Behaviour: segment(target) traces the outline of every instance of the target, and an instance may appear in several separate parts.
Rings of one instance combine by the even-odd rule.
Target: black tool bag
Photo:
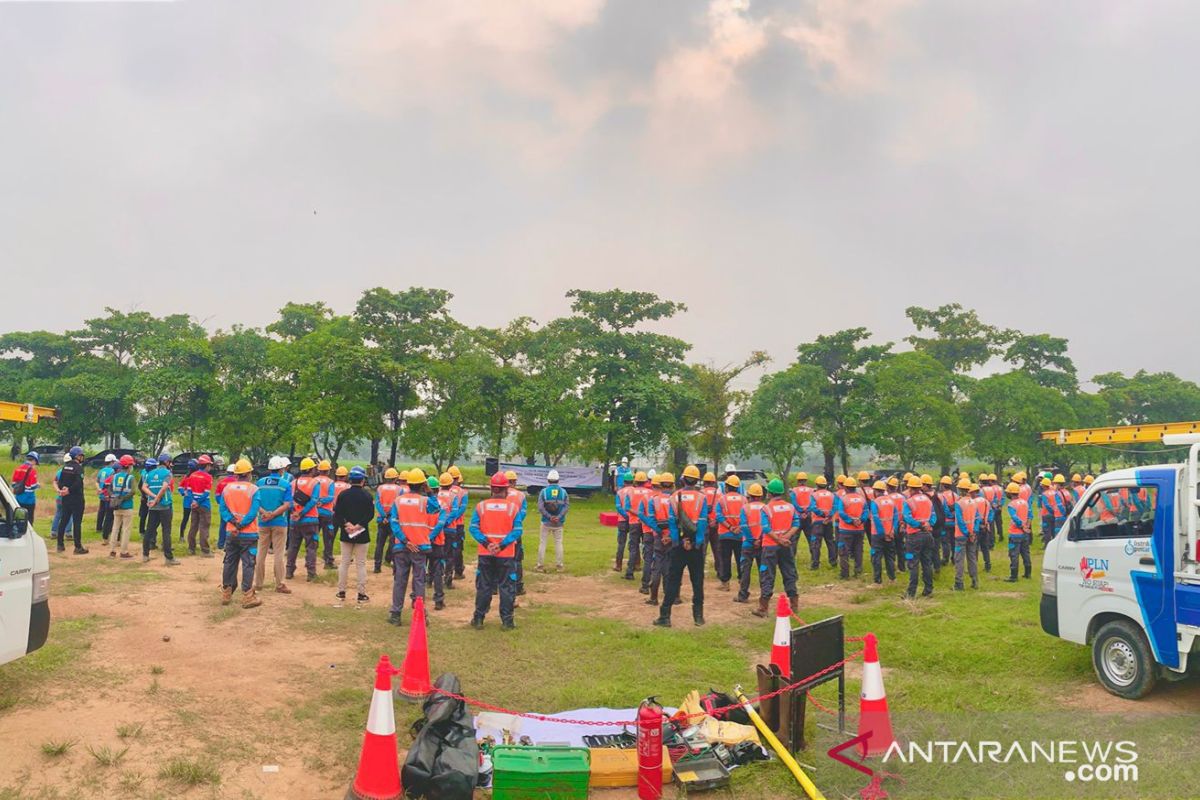
[[[471,719],[463,701],[447,697],[435,691],[423,704],[424,719],[413,726],[418,731],[403,766],[402,781],[407,796],[432,800],[471,800],[478,778],[479,752]],[[437,689],[461,696],[461,685],[456,675],[447,673],[438,677],[434,684]]]

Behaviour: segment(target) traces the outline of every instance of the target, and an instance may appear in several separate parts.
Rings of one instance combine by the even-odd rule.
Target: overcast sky
[[[693,359],[727,364],[760,347],[785,364],[800,341],[859,324],[895,341],[911,332],[903,308],[961,301],[995,324],[1068,337],[1083,378],[1107,370],[1172,370],[1198,380],[1197,264],[1200,116],[1195,80],[1200,71],[1200,2],[828,0],[505,0],[202,2],[171,3],[0,3],[0,253],[6,329],[71,329],[104,306],[190,313],[210,327],[267,324],[285,301],[323,300],[345,312],[365,287],[427,285],[449,289],[462,322],[495,325],[522,313],[543,321],[566,312],[569,287],[647,289],[686,303],[690,312],[663,328],[694,343]]]

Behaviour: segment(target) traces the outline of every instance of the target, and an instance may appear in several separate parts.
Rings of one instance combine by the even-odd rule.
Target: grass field
[[[362,610],[332,607],[333,573],[322,573],[319,584],[294,584],[295,596],[267,595],[264,607],[250,611],[218,605],[219,561],[186,557],[180,568],[111,562],[95,546],[89,556],[52,555],[54,621],[48,646],[31,657],[0,667],[0,718],[12,757],[0,761],[0,799],[93,796],[167,797],[186,790],[198,797],[341,797],[352,773],[366,715],[375,662],[382,651],[400,661],[408,633],[386,625],[388,575],[370,575],[371,606]],[[934,598],[913,602],[900,599],[900,586],[870,587],[865,580],[840,583],[832,570],[801,571],[801,617],[810,621],[844,613],[848,635],[877,634],[894,725],[902,740],[1036,741],[1125,739],[1137,743],[1139,780],[1126,783],[1068,782],[1063,764],[887,764],[892,797],[1178,797],[1192,795],[1190,747],[1200,723],[1200,693],[1194,683],[1167,686],[1139,704],[1117,700],[1097,688],[1087,649],[1046,636],[1037,623],[1037,552],[1034,579],[1007,585],[1004,553],[978,591],[951,593],[952,573],[942,569]],[[655,613],[611,568],[614,533],[596,522],[607,501],[575,502],[567,527],[567,575],[533,573],[534,545],[527,549],[528,593],[517,613],[518,631],[502,634],[494,611],[482,633],[467,628],[473,590],[464,584],[449,593],[448,610],[430,615],[432,670],[457,672],[467,694],[511,709],[547,712],[590,706],[631,707],[650,694],[674,706],[688,690],[753,685],[752,665],[769,654],[773,621],[756,619],[708,581],[706,607],[710,625],[694,629],[683,606],[671,631],[649,627]],[[829,759],[824,751],[849,737],[814,726],[832,719],[809,707],[811,748],[800,756],[827,797],[856,797],[866,777]],[[773,762],[735,770],[733,796],[740,798],[796,797],[800,792],[782,765]],[[401,745],[420,709],[397,703]],[[847,682],[851,727],[856,717],[857,666]],[[836,692],[828,685],[815,692],[822,705],[833,707]],[[86,540],[95,542],[94,515],[85,522]],[[280,773],[263,774],[262,765],[281,765]]]

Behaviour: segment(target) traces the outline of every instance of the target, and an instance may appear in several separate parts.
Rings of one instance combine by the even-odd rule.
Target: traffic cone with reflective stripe
[[[789,602],[786,596],[781,594],[778,599],[776,619],[771,659],[770,663],[779,668],[783,678],[790,678],[791,645],[790,622],[791,611]]]
[[[401,672],[403,676],[398,691],[404,698],[414,702],[422,701],[432,692],[426,624],[423,598],[419,597],[414,602],[413,618],[407,649]]]
[[[377,666],[377,674],[356,776],[346,796],[346,800],[398,800],[403,794],[400,776],[392,691],[392,677],[396,672],[387,655],[382,655]]]
[[[858,747],[863,757],[870,756],[883,755],[894,742],[895,738],[892,730],[877,647],[877,640],[874,634],[869,633],[864,636],[864,654],[862,673],[862,691],[860,699],[860,714],[858,730],[859,737],[869,732],[871,735]]]

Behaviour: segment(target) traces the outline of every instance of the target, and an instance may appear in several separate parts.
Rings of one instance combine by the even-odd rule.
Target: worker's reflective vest
[[[401,547],[409,543],[415,544],[420,550],[429,550],[432,543],[430,538],[432,529],[436,526],[436,518],[431,523],[428,497],[416,492],[411,492],[396,498],[394,503],[392,517],[395,522],[393,533],[395,544]]]
[[[294,493],[296,500],[296,510],[300,511],[308,505],[312,498],[318,497],[318,490],[317,479],[312,476],[300,476],[295,480]],[[297,520],[302,523],[316,521],[318,516],[319,499],[312,507],[308,514]],[[222,490],[218,486],[218,495]]]
[[[706,507],[706,499],[703,491],[692,488],[683,488],[675,491],[670,501],[675,508],[676,520],[681,539],[687,532],[690,539],[696,536],[683,528],[683,519],[691,523],[691,527],[698,530],[702,516],[707,516]]]
[[[1009,500],[1007,507],[1010,519],[1008,532],[1010,537],[1024,537],[1029,530],[1030,522],[1030,508],[1027,500],[1019,497]]]
[[[758,500],[749,500],[744,504],[740,516],[739,527],[743,540],[743,547],[750,547],[755,548],[760,546],[763,538],[763,525],[766,520],[766,504]]]
[[[341,493],[351,486],[348,482],[337,480],[334,484],[334,506]]]
[[[899,521],[903,516],[903,511],[905,504],[905,495],[901,492],[897,490],[889,493],[888,497],[892,502],[895,508],[897,523],[897,530],[899,530]]]
[[[660,490],[660,493],[649,499],[653,506],[654,518],[658,526],[660,533],[665,531],[669,528],[670,514],[670,503],[673,490]]]
[[[954,507],[955,511],[954,522],[954,535],[956,540],[964,541],[977,533],[978,507],[974,499],[968,496],[964,496],[958,499]]]
[[[894,537],[898,515],[897,507],[891,495],[880,494],[872,503],[873,525],[873,536],[883,535],[885,539],[890,540]]]
[[[1066,511],[1066,505],[1065,500],[1057,489],[1052,488],[1048,488],[1041,494],[1042,502],[1042,516],[1050,516],[1057,521],[1065,517]]]
[[[976,512],[980,527],[988,526],[990,517],[991,506],[987,498],[980,496],[973,498],[976,508]]]
[[[914,525],[905,518],[905,530],[907,534],[914,535],[922,532],[921,525],[931,525],[934,515],[933,500],[922,492],[918,492],[905,498],[905,515],[912,518],[918,524]]]
[[[865,527],[864,522],[867,500],[862,494],[855,492],[848,492],[842,499],[841,508],[838,521],[839,528],[842,532],[855,533],[863,532]]]
[[[400,495],[402,487],[398,484],[392,483],[383,483],[378,486],[376,492],[377,517],[381,523],[386,523],[396,499]]]
[[[833,510],[835,497],[834,493],[826,489],[816,489],[812,494],[812,504],[814,516],[817,521],[826,522],[830,521]]]
[[[331,516],[333,512],[333,506],[334,498],[333,493],[334,481],[328,475],[318,475],[314,480],[314,490],[320,498],[318,502],[319,516]]]
[[[647,504],[653,495],[653,489],[646,486],[633,486],[630,495],[630,524],[641,526],[641,516],[648,514]]]
[[[1122,510],[1122,506],[1118,494],[1111,491],[1105,491],[1101,493],[1098,504],[1100,512],[1099,517],[1101,523],[1111,523],[1116,522]]]
[[[734,489],[721,495],[717,499],[717,507],[716,514],[718,535],[724,539],[734,539],[740,537],[739,527],[742,509],[746,506],[746,498]]]
[[[710,526],[716,524],[716,506],[718,498],[720,495],[719,489],[715,486],[710,487],[706,486],[701,490],[706,501],[709,522]]]
[[[803,514],[808,514],[811,506],[812,498],[814,492],[813,488],[803,484],[793,487],[790,491],[790,495],[794,505]]]
[[[1019,485],[1018,498],[1029,503],[1033,492],[1032,487],[1027,483]]]
[[[255,496],[258,491],[258,487],[255,483],[248,481],[236,481],[228,484],[222,494],[222,500],[227,510],[232,517],[234,524],[246,517],[255,507]],[[239,537],[256,538],[259,531],[259,525],[257,511],[245,527],[232,529]]]
[[[782,535],[792,528],[797,527],[798,516],[789,498],[774,498],[766,503],[767,518],[770,532],[776,535]],[[763,536],[762,545],[764,549],[770,549],[782,546],[771,536]]]
[[[504,539],[513,533],[519,513],[519,507],[508,498],[498,498],[492,497],[480,501],[476,508],[479,530],[490,544],[501,545]],[[504,558],[514,558],[516,554],[516,540],[501,548],[495,557]],[[477,553],[481,556],[491,556],[485,545],[479,544]]]
[[[950,489],[937,492],[937,497],[942,505],[944,517],[949,525],[952,522],[958,500],[956,493]]]
[[[616,495],[616,511],[620,520],[627,522],[629,521],[629,515],[633,508],[633,504],[636,490],[634,486],[626,485],[617,490]]]

